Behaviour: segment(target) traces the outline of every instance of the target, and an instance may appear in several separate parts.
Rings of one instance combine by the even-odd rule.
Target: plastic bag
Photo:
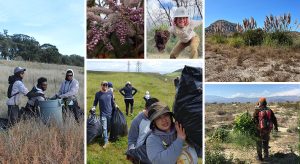
[[[113,113],[111,121],[110,138],[111,141],[113,141],[117,140],[120,135],[122,137],[127,135],[128,134],[127,123],[126,118],[125,118],[123,113],[118,109],[120,108],[116,108]]]
[[[127,155],[127,159],[131,161],[132,163],[145,164],[151,164],[151,163],[148,158],[146,148],[146,144],[144,144],[134,149],[127,150],[126,155]]]
[[[101,137],[102,135],[102,130],[103,132],[101,122],[99,117],[97,116],[96,115],[95,111],[90,111],[90,115],[88,116],[87,123],[87,143],[90,144],[95,138],[99,136]]]
[[[202,145],[202,69],[199,67],[195,67],[185,66],[182,72],[181,77],[179,82],[178,91],[176,94],[175,101],[173,107],[173,111],[176,122],[177,120],[183,126],[186,132],[187,138],[187,142],[193,146],[197,149],[201,149]]]

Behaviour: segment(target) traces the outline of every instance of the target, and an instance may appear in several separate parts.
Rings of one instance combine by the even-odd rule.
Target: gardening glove
[[[96,107],[94,105],[91,109],[91,111],[95,111],[96,109]]]

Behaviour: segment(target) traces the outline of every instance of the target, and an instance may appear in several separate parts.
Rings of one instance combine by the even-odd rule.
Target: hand
[[[186,138],[185,130],[184,129],[181,124],[180,124],[177,122],[175,122],[175,126],[177,133],[177,137],[182,139],[183,140],[187,139]]]
[[[94,105],[91,109],[93,111],[97,110],[96,109]]]
[[[274,128],[277,133],[278,131],[278,127],[276,127]]]

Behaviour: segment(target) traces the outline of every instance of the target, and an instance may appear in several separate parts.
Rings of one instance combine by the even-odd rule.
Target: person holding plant
[[[260,98],[255,109],[255,111],[253,115],[253,118],[256,125],[257,133],[257,144],[256,142],[257,150],[257,158],[259,161],[263,161],[262,154],[262,148],[264,151],[264,159],[267,159],[269,156],[269,150],[268,152],[269,146],[270,135],[272,128],[273,130],[273,124],[275,128],[274,128],[278,133],[278,127],[277,120],[274,113],[271,109],[267,107],[267,103],[266,98],[262,97],[263,98]]]
[[[184,129],[181,124],[177,122],[173,123],[173,115],[168,106],[161,103],[160,101],[156,103],[152,104],[149,108],[148,116],[151,122],[150,125],[151,133],[146,141],[146,148],[148,159],[154,164],[170,164],[186,162],[193,164],[197,164],[197,154],[194,148],[185,143],[186,138],[186,134]]]
[[[170,56],[171,59],[176,59],[179,55],[187,46],[191,46],[191,51],[190,58],[191,58],[195,59],[199,57],[198,50],[199,45],[200,43],[200,39],[198,35],[194,32],[195,27],[202,25],[202,21],[198,23],[194,22],[196,21],[189,20],[189,16],[187,11],[185,7],[180,7],[178,8],[177,8],[174,14],[173,25],[169,28],[169,32],[179,38],[179,40],[175,46],[172,50]]]

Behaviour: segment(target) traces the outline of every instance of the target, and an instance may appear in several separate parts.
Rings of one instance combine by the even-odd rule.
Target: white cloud
[[[300,96],[300,89],[292,89],[290,90],[278,92],[271,94],[271,96]]]
[[[228,98],[242,97],[245,97],[245,94],[243,93],[236,93],[232,95]]]

